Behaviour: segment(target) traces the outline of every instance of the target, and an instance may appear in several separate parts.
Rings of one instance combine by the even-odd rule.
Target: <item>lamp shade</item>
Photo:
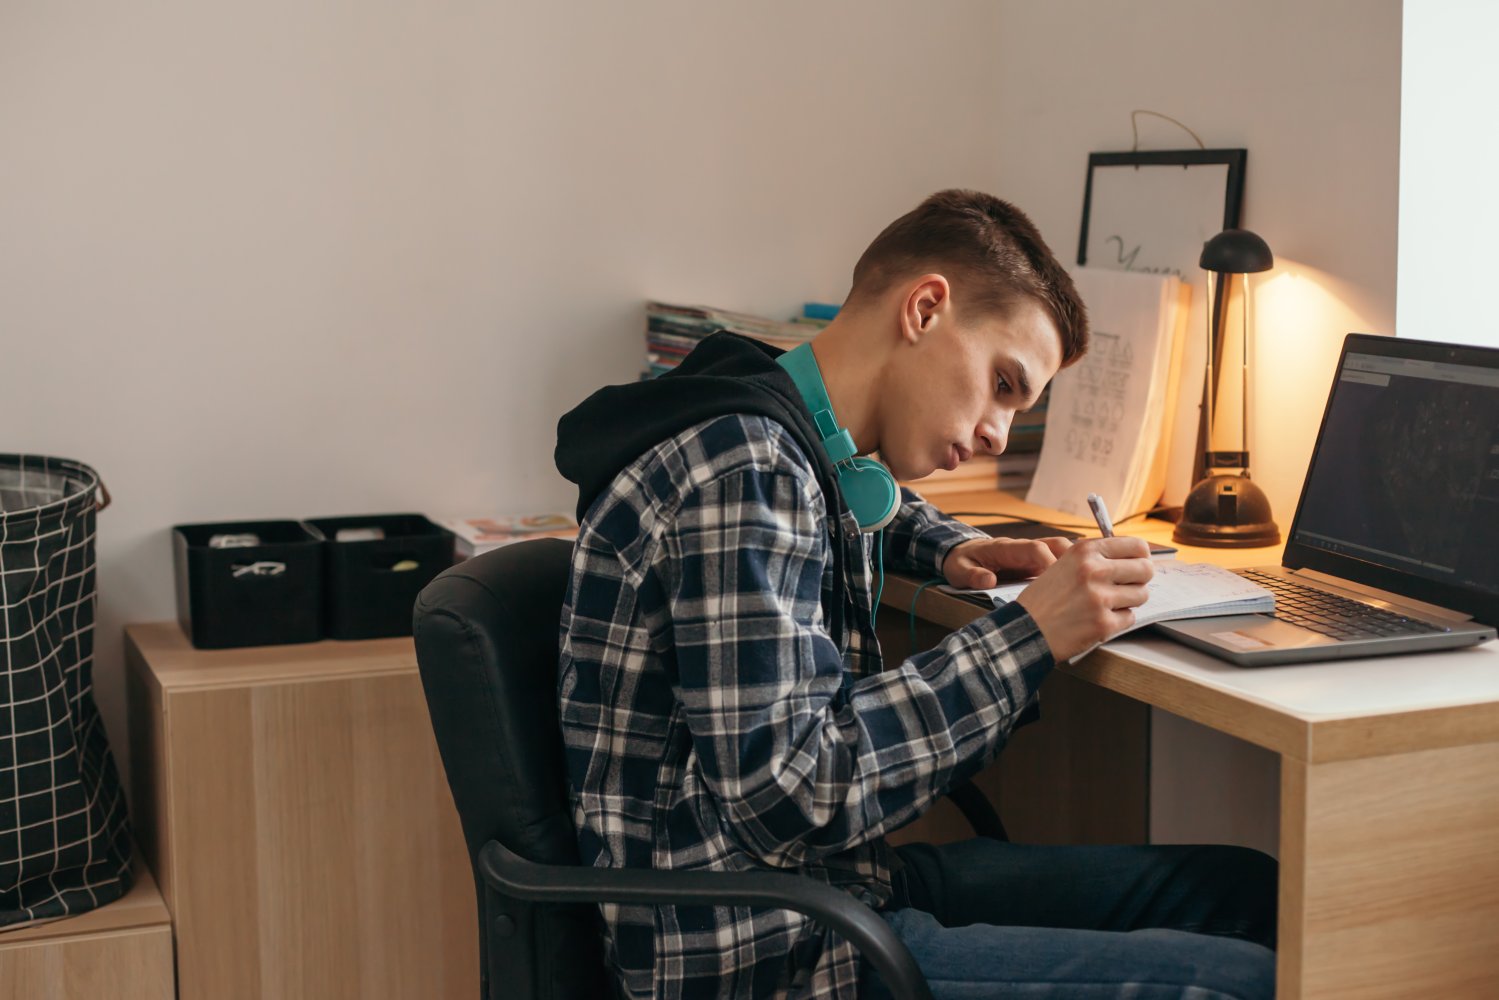
[[[1222,273],[1251,273],[1267,271],[1273,267],[1274,259],[1270,249],[1264,240],[1252,231],[1240,229],[1225,229],[1204,243],[1198,266],[1206,270]]]

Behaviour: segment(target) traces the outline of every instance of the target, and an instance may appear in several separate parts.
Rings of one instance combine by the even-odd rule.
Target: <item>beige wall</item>
[[[1256,472],[1287,521],[1342,332],[1392,330],[1401,9],[1395,0],[1242,5],[1196,0],[880,3],[450,5],[155,2],[137,5],[10,3],[0,8],[0,448],[78,457],[100,469],[117,500],[100,521],[99,696],[117,753],[125,751],[119,634],[122,623],[173,616],[168,527],[182,521],[416,509],[439,513],[567,506],[572,494],[549,463],[555,418],[594,385],[633,377],[639,362],[639,301],[659,295],[784,315],[806,298],[841,298],[853,258],[882,224],[937,187],[968,184],[996,191],[1028,209],[1063,256],[1074,251],[1087,152],[1129,147],[1129,109],[1151,107],[1189,122],[1211,143],[1251,149],[1245,223],[1269,238],[1289,275],[1262,306],[1261,421],[1273,410],[1285,424],[1257,430]],[[1161,792],[1202,784],[1177,774],[1169,745],[1157,748],[1159,830],[1192,833],[1193,802]],[[1169,125],[1146,122],[1143,146],[1180,146]]]
[[[1056,251],[1075,257],[1088,152],[1131,148],[1130,110],[1152,109],[1187,123],[1211,147],[1246,147],[1249,151],[1242,224],[1266,238],[1278,259],[1277,270],[1257,281],[1257,379],[1250,426],[1254,478],[1266,488],[1282,528],[1289,526],[1343,336],[1350,331],[1394,333],[1400,106],[1401,6],[1398,0],[1269,0],[1251,5],[1206,0],[1147,0],[1119,4],[1082,0],[1006,0],[1000,6],[1000,31],[992,60],[996,73],[992,133],[1000,153],[999,189],[1028,209]],[[1152,744],[1152,837],[1163,840],[1229,840],[1274,849],[1275,759],[1211,731],[1157,715]],[[1141,116],[1141,148],[1186,148],[1192,139],[1168,123]]]
[[[1249,150],[1242,224],[1266,238],[1277,258],[1277,270],[1255,280],[1259,355],[1251,419],[1254,477],[1266,488],[1283,525],[1291,518],[1342,338],[1348,331],[1394,333],[1399,140],[1401,7],[1398,0],[1267,0],[1251,7],[1214,0],[1145,0],[1124,5],[1082,0],[1008,0],[1001,4],[999,44],[992,58],[998,74],[993,136],[1000,149],[999,187],[1028,209],[1058,253],[1075,259],[1088,152],[1131,149],[1130,110],[1151,109],[1183,121],[1211,147],[1243,147]],[[1193,148],[1191,137],[1159,118],[1139,117],[1141,149]]]
[[[788,315],[806,299],[841,299],[854,258],[884,223],[943,185],[992,186],[997,175],[991,57],[998,22],[988,2],[478,4],[271,2],[11,3],[0,7],[0,448],[75,457],[99,468],[116,501],[100,522],[98,694],[117,755],[125,752],[119,632],[124,623],[173,616],[169,526],[187,521],[386,511],[483,512],[570,506],[574,495],[550,464],[556,417],[598,384],[633,379],[642,363],[641,299],[658,296]]]

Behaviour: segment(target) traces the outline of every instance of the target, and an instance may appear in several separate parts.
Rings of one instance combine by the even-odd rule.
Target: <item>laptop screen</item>
[[[1499,351],[1353,334],[1345,344],[1287,548],[1287,565],[1306,565],[1467,613],[1499,596]]]

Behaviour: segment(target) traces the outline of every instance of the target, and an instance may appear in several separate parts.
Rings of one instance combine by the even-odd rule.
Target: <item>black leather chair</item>
[[[422,590],[414,610],[414,631],[420,674],[440,752],[460,817],[475,876],[479,918],[482,996],[488,1000],[598,1000],[613,993],[603,963],[599,903],[749,905],[791,909],[815,917],[856,946],[900,999],[930,1000],[929,988],[907,949],[875,912],[846,893],[795,874],[692,872],[600,869],[580,866],[570,811],[556,703],[558,622],[570,564],[571,543],[553,538],[512,544],[450,568]],[[976,789],[981,813],[994,814]]]

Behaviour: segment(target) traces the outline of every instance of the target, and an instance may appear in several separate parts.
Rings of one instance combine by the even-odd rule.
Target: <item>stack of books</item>
[[[903,483],[925,498],[954,493],[995,490],[1000,474],[1002,460],[993,456],[978,455],[960,464],[955,470],[938,469],[919,480]]]
[[[905,484],[923,496],[940,495],[997,489],[1022,495],[1028,491],[1038,464],[1046,423],[1046,411],[1050,393],[1049,386],[1029,412],[1016,414],[1010,429],[1005,452],[998,457],[977,455],[954,470],[938,469],[923,479]]]
[[[1051,395],[1051,387],[1049,383],[1041,393],[1036,403],[1029,411],[1016,414],[1010,428],[1006,455],[1034,453],[1040,452],[1047,421],[1048,407]]]
[[[676,305],[649,301],[646,305],[646,366],[641,379],[654,378],[674,368],[703,338],[722,330],[742,335],[789,351],[811,339],[836,315],[838,307],[811,302],[804,307],[802,316],[785,321],[711,307]]]
[[[1029,489],[1038,464],[1046,427],[1051,390],[1049,385],[1041,393],[1036,403],[1029,411],[1016,414],[1010,428],[1006,450],[999,460],[998,489],[1024,496]]]
[[[999,460],[999,475],[997,485],[1000,490],[1023,496],[1029,489],[1039,462],[1039,450],[1011,454],[1007,451]]]
[[[460,560],[470,558],[514,542],[544,537],[576,538],[578,525],[571,515],[563,513],[544,513],[528,515],[503,515],[468,518],[431,518],[437,523],[455,534],[455,555]]]

